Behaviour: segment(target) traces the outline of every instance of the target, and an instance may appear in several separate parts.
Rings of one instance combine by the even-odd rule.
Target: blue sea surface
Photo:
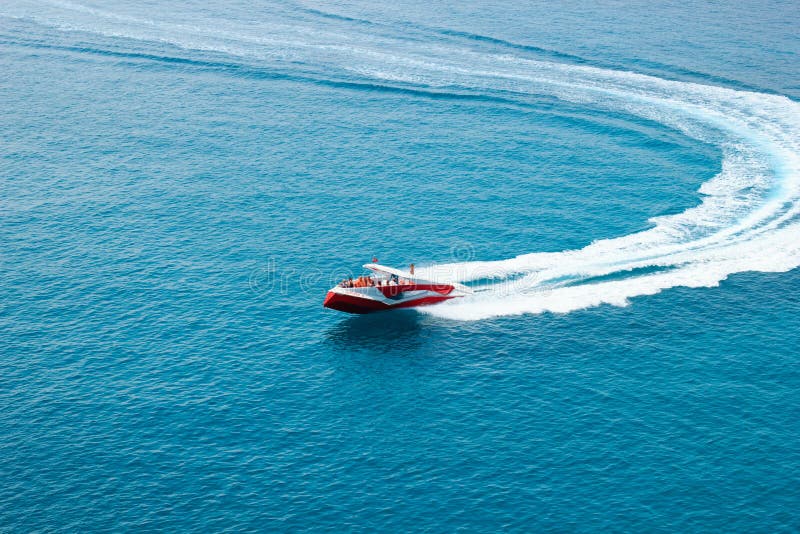
[[[204,2],[19,0],[0,9],[0,532],[93,531],[527,531],[800,532],[800,273],[797,266],[796,170],[800,56],[797,1],[690,2],[445,2],[395,1]],[[452,274],[477,264],[510,281],[549,272],[548,278],[449,306],[352,317],[321,307],[327,289],[375,256],[385,265],[446,266]]]

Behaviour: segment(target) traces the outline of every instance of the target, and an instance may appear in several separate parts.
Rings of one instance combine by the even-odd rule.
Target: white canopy
[[[383,273],[393,275],[418,282],[439,283],[447,283],[466,293],[473,293],[473,290],[461,284],[453,282],[439,282],[430,280],[422,279],[414,275],[409,272],[385,266],[375,263],[363,264],[363,267],[377,273]]]
[[[378,263],[369,263],[363,265],[363,267],[372,271],[379,273],[384,273],[389,274],[408,279],[418,279],[409,272],[377,264]]]

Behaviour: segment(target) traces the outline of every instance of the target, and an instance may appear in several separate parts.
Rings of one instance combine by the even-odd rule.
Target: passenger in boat
[[[413,275],[415,274],[415,267],[414,263],[411,263],[409,269],[410,274]]]

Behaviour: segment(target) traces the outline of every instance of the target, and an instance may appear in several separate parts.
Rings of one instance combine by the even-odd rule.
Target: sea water
[[[454,530],[791,531],[800,529],[800,297],[800,45],[796,2],[563,2],[202,2],[18,0],[0,7],[0,531],[450,531]],[[326,289],[372,259],[471,285],[476,296],[414,311],[352,317],[321,308]]]

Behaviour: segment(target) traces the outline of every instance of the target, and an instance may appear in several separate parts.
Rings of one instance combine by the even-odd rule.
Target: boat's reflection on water
[[[357,315],[349,316],[332,326],[326,333],[326,340],[337,348],[345,350],[368,350],[382,353],[411,351],[420,347],[424,340],[421,335],[423,330],[422,323],[423,319],[418,312],[411,310],[395,310],[365,315]]]

